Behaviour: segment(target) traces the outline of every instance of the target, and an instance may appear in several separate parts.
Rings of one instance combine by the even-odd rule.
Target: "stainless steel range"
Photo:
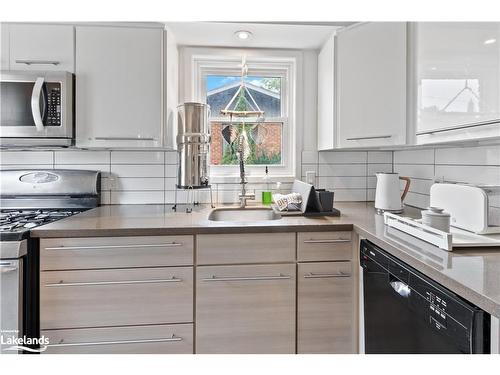
[[[0,343],[0,353],[9,353],[28,352],[38,345],[23,345],[31,338],[39,338],[38,293],[39,262],[38,257],[38,241],[30,237],[30,230],[41,225],[70,216],[100,205],[100,173],[96,171],[68,170],[2,170],[0,174]]]

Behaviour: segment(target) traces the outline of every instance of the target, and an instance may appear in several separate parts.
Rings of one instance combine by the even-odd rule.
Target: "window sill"
[[[228,175],[224,176],[218,175],[220,176],[210,176],[210,183],[214,184],[221,183],[240,183],[240,175]],[[282,176],[278,175],[274,176],[270,175],[269,180],[270,183],[274,183],[278,182],[285,183],[287,182],[292,183],[297,178],[294,176]],[[247,176],[246,178],[248,183],[264,183],[264,175],[259,176]]]

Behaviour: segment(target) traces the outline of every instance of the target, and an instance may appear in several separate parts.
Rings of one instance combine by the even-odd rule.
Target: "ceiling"
[[[253,23],[219,22],[170,22],[166,24],[172,31],[178,45],[198,46],[252,48],[313,49],[317,49],[321,47],[331,33],[336,29],[352,24],[348,22],[328,23],[292,23],[288,24],[280,23]],[[251,31],[252,37],[248,40],[242,41],[235,37],[234,33],[240,30]]]

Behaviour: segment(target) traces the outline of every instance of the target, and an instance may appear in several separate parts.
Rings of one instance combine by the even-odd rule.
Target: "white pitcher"
[[[375,206],[377,213],[382,213],[386,211],[396,213],[401,213],[403,210],[403,202],[408,192],[410,185],[410,178],[406,177],[402,177],[397,173],[384,173],[376,173],[377,180],[375,202]],[[400,180],[407,181],[403,192],[400,196]]]

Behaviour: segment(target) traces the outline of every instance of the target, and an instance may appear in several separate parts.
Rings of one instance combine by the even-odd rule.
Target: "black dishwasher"
[[[363,269],[363,283],[365,350],[366,354],[417,354],[490,353],[490,315],[389,254],[367,240],[362,240],[360,248],[360,264]]]

